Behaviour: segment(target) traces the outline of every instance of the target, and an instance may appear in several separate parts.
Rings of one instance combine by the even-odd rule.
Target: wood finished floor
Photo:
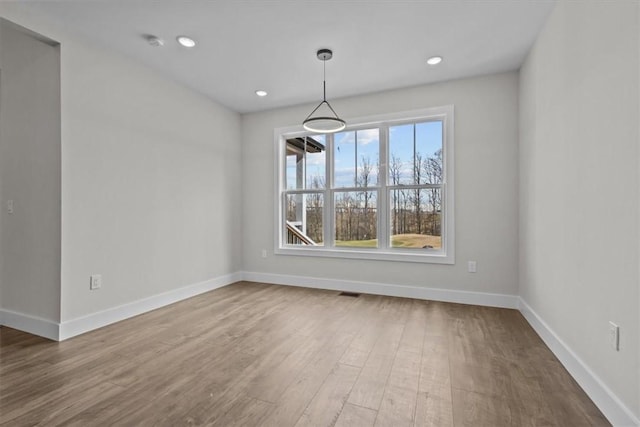
[[[517,311],[398,298],[364,295],[358,298],[338,296],[338,292],[241,282],[59,343],[53,342],[4,327],[0,328],[0,425],[87,426],[119,425],[299,426],[568,426],[610,425]]]

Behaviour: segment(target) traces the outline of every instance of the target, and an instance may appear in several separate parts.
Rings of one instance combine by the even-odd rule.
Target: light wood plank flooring
[[[4,327],[0,328],[0,425],[87,426],[118,425],[302,426],[569,426],[610,425],[517,311],[368,295],[357,297],[338,296],[338,292],[241,282],[60,343],[53,342]]]

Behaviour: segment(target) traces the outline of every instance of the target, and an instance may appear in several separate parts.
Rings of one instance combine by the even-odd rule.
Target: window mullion
[[[420,184],[417,181],[416,170],[417,172],[416,165],[417,156],[416,149],[416,125],[415,122],[412,126],[413,130],[413,163],[412,167],[413,183],[416,184]]]
[[[334,173],[334,134],[326,134],[326,161],[327,167],[325,167],[326,174],[325,183],[326,181],[325,191],[324,214],[324,225],[323,234],[325,246],[330,248],[335,246],[334,245],[335,212],[333,191],[334,181],[333,183]]]
[[[377,235],[379,248],[385,249],[389,248],[389,239],[391,232],[390,228],[388,200],[389,196],[387,187],[388,169],[388,125],[379,126],[379,141],[380,145],[379,150],[379,160],[378,183],[379,187],[377,200],[378,224],[378,231]]]
[[[354,182],[353,186],[358,188],[358,132],[354,130],[354,158],[355,156],[354,163]]]
[[[277,172],[279,177],[278,181],[279,183],[278,187],[279,197],[279,225],[277,229],[277,234],[276,241],[280,247],[284,246],[287,242],[286,231],[286,222],[287,218],[286,205],[286,171],[286,138],[281,136],[280,135],[277,149],[278,163],[279,166]]]
[[[286,192],[282,190],[279,203],[280,203],[281,218],[280,225],[279,240],[281,247],[287,243],[287,228],[286,223],[287,219],[286,202]]]

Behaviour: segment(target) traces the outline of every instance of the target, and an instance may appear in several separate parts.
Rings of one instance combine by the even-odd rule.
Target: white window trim
[[[317,246],[294,246],[284,244],[284,223],[281,219],[284,207],[282,195],[286,185],[285,145],[282,141],[287,137],[303,136],[309,133],[300,125],[284,127],[274,129],[275,158],[274,171],[275,194],[276,198],[274,213],[274,253],[278,255],[306,256],[411,262],[443,264],[455,264],[454,189],[454,105],[445,106],[351,119],[347,120],[348,125],[345,131],[364,129],[374,126],[408,123],[438,118],[443,120],[443,160],[445,167],[443,202],[444,215],[442,219],[444,232],[441,251],[423,251],[416,254],[416,249],[390,248],[370,248],[372,249]],[[330,156],[328,152],[327,167],[331,167]],[[381,152],[381,163],[388,155]],[[386,228],[378,231],[386,233]],[[332,226],[325,223],[324,228]]]

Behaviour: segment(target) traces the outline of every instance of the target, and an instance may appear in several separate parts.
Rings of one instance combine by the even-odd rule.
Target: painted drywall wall
[[[102,49],[68,33],[43,17],[32,14],[18,4],[4,3],[0,5],[0,14],[8,19],[61,42],[62,140],[62,286],[61,321],[67,321],[239,271],[241,267],[241,218],[239,214],[241,184],[240,119],[239,115],[192,91],[167,80],[134,60]],[[90,274],[102,274],[102,289],[89,291]]]
[[[0,214],[0,308],[56,322],[60,319],[60,237],[61,221],[60,202],[61,198],[60,91],[60,57],[58,47],[44,42],[0,19],[0,199],[2,203]],[[13,214],[8,213],[8,201],[13,201]]]
[[[274,171],[274,128],[299,124],[315,105],[308,105],[244,115],[242,121],[242,134],[244,175],[243,188],[244,236],[244,270],[250,272],[293,275],[436,288],[516,295],[517,289],[517,109],[518,74],[513,72],[427,86],[417,87],[331,101],[334,108],[345,118],[397,112],[453,104],[455,108],[455,187],[456,265],[445,265],[274,255],[274,208],[275,194]],[[478,272],[473,274],[467,272],[467,260],[477,260]],[[261,249],[267,249],[268,258],[261,258]]]
[[[63,144],[63,320],[238,271],[241,267],[240,251],[241,235],[239,215],[241,174],[239,116],[188,90],[170,83],[129,61],[93,49],[78,46],[65,59],[64,64],[74,71],[72,76],[63,74],[63,94],[68,97],[62,113],[68,113],[68,127]],[[103,289],[93,292],[88,291],[89,275],[102,273]]]
[[[520,95],[520,292],[522,297],[587,366],[636,416],[640,415],[638,364],[640,360],[638,341],[640,323],[638,285],[639,229],[638,182],[639,126],[638,23],[637,2],[559,2],[521,70]],[[616,322],[620,327],[620,352],[609,346],[608,321]]]

